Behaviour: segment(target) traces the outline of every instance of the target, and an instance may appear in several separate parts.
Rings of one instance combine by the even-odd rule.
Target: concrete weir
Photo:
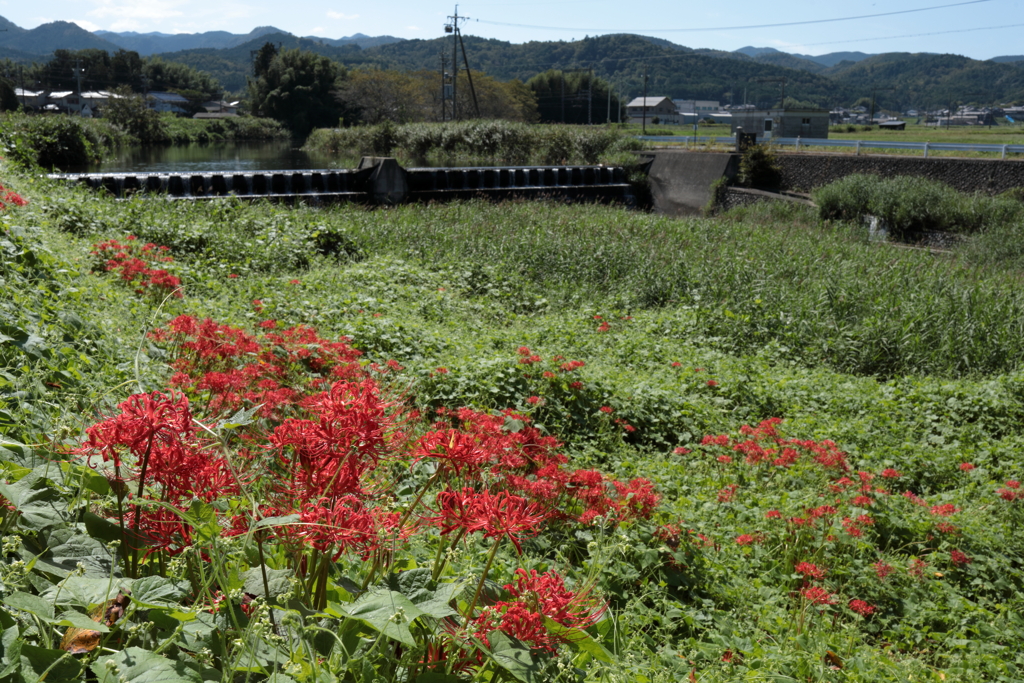
[[[623,168],[603,166],[538,166],[446,168],[402,168],[394,158],[364,157],[356,169],[338,169],[195,174],[187,173],[127,174],[51,174],[52,178],[83,184],[116,197],[149,196],[196,200],[231,196],[251,200],[261,199],[316,204],[344,201],[390,205],[411,201],[441,201],[482,197],[497,199],[524,198],[561,198],[566,200],[634,204],[633,194]]]
[[[740,155],[729,153],[697,152],[686,150],[655,150],[640,153],[641,160],[648,162],[648,172],[655,210],[659,213],[676,216],[699,215],[711,198],[710,188],[713,182],[723,177],[733,178],[738,171]]]

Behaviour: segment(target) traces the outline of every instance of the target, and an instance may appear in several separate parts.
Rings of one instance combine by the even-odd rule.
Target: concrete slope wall
[[[960,191],[997,194],[1016,187],[1024,187],[1024,161],[993,159],[933,158],[894,156],[864,156],[829,154],[781,154],[775,155],[782,172],[783,186],[788,189],[807,192],[851,174],[868,173],[889,177],[902,175],[923,177],[943,182]]]
[[[710,200],[710,187],[713,182],[723,177],[734,177],[738,169],[739,154],[691,152],[684,150],[655,150],[641,153],[641,160],[646,160],[650,163],[648,171],[655,209],[659,213],[678,216],[699,215]]]

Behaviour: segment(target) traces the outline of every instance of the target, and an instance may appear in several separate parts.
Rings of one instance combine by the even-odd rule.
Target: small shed
[[[878,124],[880,129],[885,130],[891,130],[904,131],[906,127],[906,122],[902,120],[892,120],[888,121],[885,121]]]
[[[756,134],[758,141],[765,141],[775,138],[803,138],[828,139],[830,116],[829,110],[807,109],[774,109],[772,110],[758,110],[734,111],[731,124],[731,129],[734,135],[737,128],[742,127],[744,132]]]

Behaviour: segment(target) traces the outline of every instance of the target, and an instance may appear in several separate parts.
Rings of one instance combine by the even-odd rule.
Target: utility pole
[[[452,120],[457,120],[457,91],[458,59],[458,50],[461,45],[465,67],[477,117],[480,117],[478,102],[476,97],[465,47],[458,24],[459,20],[468,20],[468,17],[459,17],[458,12],[458,6],[456,3],[454,15],[447,16],[449,23],[444,26],[445,33],[453,33],[452,62],[453,69],[452,86],[452,105],[453,109]]]
[[[561,94],[561,123],[564,124],[565,122],[565,72],[564,70],[560,72]]]
[[[609,82],[607,89],[607,108],[606,123],[611,123],[610,112],[611,114],[611,85]]]
[[[896,88],[890,87],[885,88],[873,88],[872,91],[871,107],[868,125],[873,125],[874,121],[875,103],[876,92],[892,91]]]
[[[594,71],[592,67],[589,71],[589,76],[587,94],[588,92],[588,125],[592,125],[592,114],[593,92],[593,85]]]
[[[80,64],[80,59],[76,59],[76,64],[74,70],[74,76],[76,77],[77,85],[77,89],[79,112],[80,117],[82,113],[82,105],[81,101],[82,95],[82,91],[81,78],[83,71]]]
[[[782,89],[782,99],[781,108],[784,114],[786,105],[785,102],[785,92],[786,78],[770,78],[768,79],[758,79],[758,82],[763,83],[781,83]]]
[[[648,73],[647,66],[645,63],[645,68],[643,86],[643,107],[642,130],[642,134],[646,136],[646,120],[647,98],[647,91]]]

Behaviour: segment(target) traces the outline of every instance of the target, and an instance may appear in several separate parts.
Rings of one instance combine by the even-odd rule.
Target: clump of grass
[[[859,220],[866,215],[874,215],[884,220],[891,232],[898,236],[904,236],[925,231],[942,231],[965,234],[979,232],[1002,225],[1024,214],[1021,205],[1011,200],[975,194],[960,193],[940,182],[912,176],[899,176],[888,178],[872,175],[854,174],[818,189],[813,196],[819,207],[819,216],[825,220]]]
[[[620,132],[602,127],[556,126],[533,126],[521,123],[489,120],[447,123],[385,124],[313,131],[303,148],[308,151],[324,152],[352,158],[367,155],[393,155],[404,163],[452,166],[476,164],[595,164],[605,157],[642,148],[643,143]]]

